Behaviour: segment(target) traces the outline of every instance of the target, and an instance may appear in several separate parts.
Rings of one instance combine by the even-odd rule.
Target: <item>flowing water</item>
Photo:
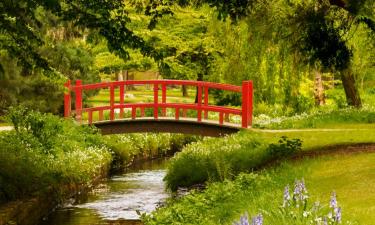
[[[140,225],[139,216],[137,212],[144,213],[148,213],[152,211],[166,199],[170,196],[165,190],[163,179],[165,172],[166,159],[162,159],[146,162],[131,168],[123,174],[112,177],[82,198],[74,200],[74,203],[68,204],[52,213],[47,220],[42,223],[42,225],[115,225]]]

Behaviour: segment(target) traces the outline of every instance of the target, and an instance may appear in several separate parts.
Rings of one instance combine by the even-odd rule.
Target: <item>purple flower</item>
[[[291,198],[290,195],[289,189],[289,185],[287,185],[284,190],[284,194],[283,196],[284,200],[283,203],[283,207],[289,206],[289,202]]]
[[[248,218],[248,216],[246,212],[244,215],[240,217],[240,221],[232,223],[234,224],[232,225],[250,225]],[[261,214],[256,215],[258,216],[253,217],[251,221],[252,221],[251,225],[263,225],[263,218]]]
[[[336,197],[336,193],[334,192],[333,191],[331,196],[330,203],[330,207],[335,209],[337,206],[338,205]]]
[[[308,198],[306,186],[305,188],[305,184],[303,178],[301,181],[297,180],[295,182],[293,195],[293,199],[296,201],[302,201],[306,200]],[[297,203],[297,208],[298,206],[298,202]]]
[[[335,217],[334,215],[334,220],[339,223],[341,223],[342,216],[341,211],[341,207],[337,207],[334,209]]]
[[[252,218],[252,225],[263,225],[263,218],[261,214],[256,215],[258,216]]]
[[[246,212],[244,215],[240,217],[240,221],[238,222],[234,222],[233,225],[250,225],[248,220],[248,216]]]
[[[323,220],[323,225],[328,225],[327,217],[324,217]]]

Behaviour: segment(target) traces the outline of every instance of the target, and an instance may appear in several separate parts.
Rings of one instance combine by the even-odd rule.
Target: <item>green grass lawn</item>
[[[348,219],[352,219],[360,224],[370,225],[375,223],[375,153],[339,155],[328,157],[324,157],[312,160],[306,160],[292,164],[292,169],[306,171],[304,176],[310,189],[310,193],[314,193],[314,197],[319,200],[328,199],[331,191],[335,190],[339,198],[338,202],[342,205],[344,212],[344,216]]]
[[[279,140],[281,136],[286,136],[289,138],[297,138],[303,140],[303,147],[302,149],[306,151],[311,150],[320,149],[329,146],[350,144],[365,143],[375,143],[375,129],[372,128],[373,125],[362,124],[364,125],[359,125],[360,129],[354,130],[350,126],[347,131],[346,129],[339,130],[323,131],[319,129],[313,129],[305,131],[303,129],[295,131],[266,132],[259,130],[254,132],[257,133],[266,140],[270,143],[275,142]]]
[[[131,98],[127,97],[124,98],[125,103],[132,103],[149,102],[153,102],[154,97],[153,96],[153,91],[145,89],[135,90],[127,91],[124,93],[133,95],[134,97]],[[193,103],[195,99],[195,89],[188,89],[189,97],[183,97],[180,89],[167,89],[167,102],[184,102]],[[101,89],[99,94],[91,98],[87,102],[95,106],[108,105],[110,97],[109,90],[107,89]],[[115,100],[118,104],[120,98],[118,88],[115,91]],[[161,91],[159,91],[159,100],[161,103]],[[209,100],[212,101],[212,99]]]

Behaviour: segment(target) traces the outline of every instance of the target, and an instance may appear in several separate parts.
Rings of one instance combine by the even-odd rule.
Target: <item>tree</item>
[[[10,57],[16,58],[23,67],[29,70],[38,67],[48,70],[52,70],[51,66],[45,58],[40,55],[38,51],[39,47],[44,41],[43,34],[40,32],[43,18],[38,14],[41,10],[47,11],[52,14],[59,17],[62,21],[71,21],[74,27],[78,27],[87,28],[96,32],[107,40],[108,48],[115,53],[124,59],[130,58],[127,48],[134,49],[139,49],[143,55],[149,56],[158,61],[162,58],[162,55],[141,38],[133,33],[127,26],[130,20],[125,9],[125,1],[90,0],[19,0],[4,0],[0,5],[0,49],[6,50]],[[151,17],[151,23],[163,14],[170,13],[166,10],[162,10],[161,14],[157,8],[163,5],[162,1],[155,4],[150,4],[146,11]]]
[[[354,25],[362,23],[367,25],[370,30],[375,31],[374,26],[373,12],[375,5],[374,1],[362,0],[352,0],[348,1],[334,0],[329,1],[321,1],[310,3],[301,4],[296,7],[295,15],[292,20],[294,24],[297,28],[296,31],[298,38],[297,44],[300,51],[307,55],[311,63],[318,62],[322,65],[324,70],[337,71],[340,73],[348,104],[359,108],[362,104],[351,65],[353,56],[348,40],[350,35],[357,35],[350,28]]]

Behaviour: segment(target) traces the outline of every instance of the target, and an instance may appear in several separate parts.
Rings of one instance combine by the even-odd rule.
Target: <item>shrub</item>
[[[267,150],[269,155],[270,155],[270,158],[277,159],[285,158],[291,156],[295,154],[302,149],[302,142],[300,139],[296,139],[288,140],[287,136],[282,136],[280,140],[279,140],[277,144],[272,143],[268,146]]]
[[[31,195],[35,192],[42,191],[58,186],[62,184],[79,183],[90,183],[94,177],[98,176],[110,163],[111,157],[109,151],[102,141],[99,133],[94,129],[87,126],[79,126],[70,121],[59,118],[50,114],[43,114],[22,108],[16,108],[11,110],[8,117],[13,123],[15,130],[0,133],[0,163],[1,167],[0,174],[0,202],[7,201]]]

